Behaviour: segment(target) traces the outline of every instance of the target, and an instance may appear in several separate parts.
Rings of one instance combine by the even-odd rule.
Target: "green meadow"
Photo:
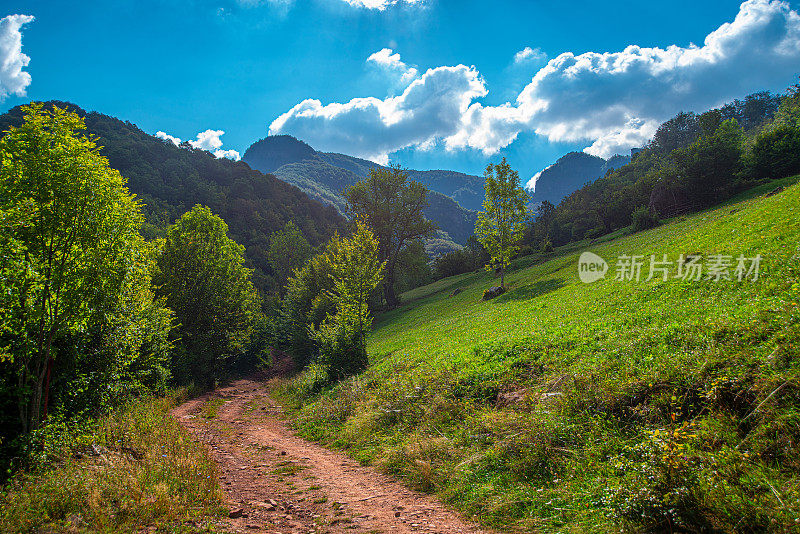
[[[507,276],[508,292],[492,300],[481,301],[482,291],[498,283],[491,272],[482,271],[445,279],[403,295],[403,305],[376,318],[368,343],[371,365],[365,374],[325,387],[313,365],[278,393],[296,405],[296,425],[303,435],[346,450],[365,463],[373,463],[422,490],[434,492],[484,524],[501,528],[553,532],[665,531],[719,532],[800,531],[800,336],[800,187],[796,177],[782,181],[788,188],[776,194],[766,194],[778,184],[753,191],[715,209],[668,221],[653,230],[570,246],[546,257],[531,255],[516,260]],[[716,254],[729,259],[728,280],[686,279],[677,276],[680,257],[698,256],[706,269]],[[610,267],[604,279],[586,285],[578,278],[578,257],[585,250],[603,257]],[[615,280],[619,256],[642,256],[641,280]],[[761,256],[758,275],[737,279],[737,258]],[[667,281],[659,273],[648,282],[651,255],[672,261]]]

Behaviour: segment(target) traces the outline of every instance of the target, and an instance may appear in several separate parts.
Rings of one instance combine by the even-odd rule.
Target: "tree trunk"
[[[48,354],[46,372],[44,387],[43,414],[42,414],[41,421],[45,421],[48,415],[49,401],[49,393],[51,376],[53,363],[53,359],[51,354]]]
[[[501,286],[499,286],[503,289],[505,289],[504,282],[505,266],[505,262],[501,263]]]

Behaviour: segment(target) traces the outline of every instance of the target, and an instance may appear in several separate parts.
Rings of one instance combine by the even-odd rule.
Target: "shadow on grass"
[[[505,293],[494,299],[494,302],[503,302],[528,300],[557,290],[565,285],[565,280],[561,278],[540,281],[513,289]]]

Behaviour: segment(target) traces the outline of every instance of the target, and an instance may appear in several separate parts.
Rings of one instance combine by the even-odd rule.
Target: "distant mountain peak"
[[[616,155],[607,160],[587,153],[574,151],[568,153],[561,157],[554,163],[535,175],[533,181],[533,192],[532,197],[534,202],[548,201],[557,205],[563,198],[580,188],[588,182],[592,182],[603,176],[610,170],[618,168],[630,162],[630,156]]]
[[[266,137],[256,142],[248,148],[242,158],[253,168],[265,173],[271,173],[284,165],[318,157],[317,152],[308,144],[290,135],[275,135]]]

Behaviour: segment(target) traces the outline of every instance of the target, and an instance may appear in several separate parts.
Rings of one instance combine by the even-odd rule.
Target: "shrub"
[[[641,206],[634,211],[632,215],[632,229],[636,232],[656,227],[659,223],[658,216],[646,206]]]

